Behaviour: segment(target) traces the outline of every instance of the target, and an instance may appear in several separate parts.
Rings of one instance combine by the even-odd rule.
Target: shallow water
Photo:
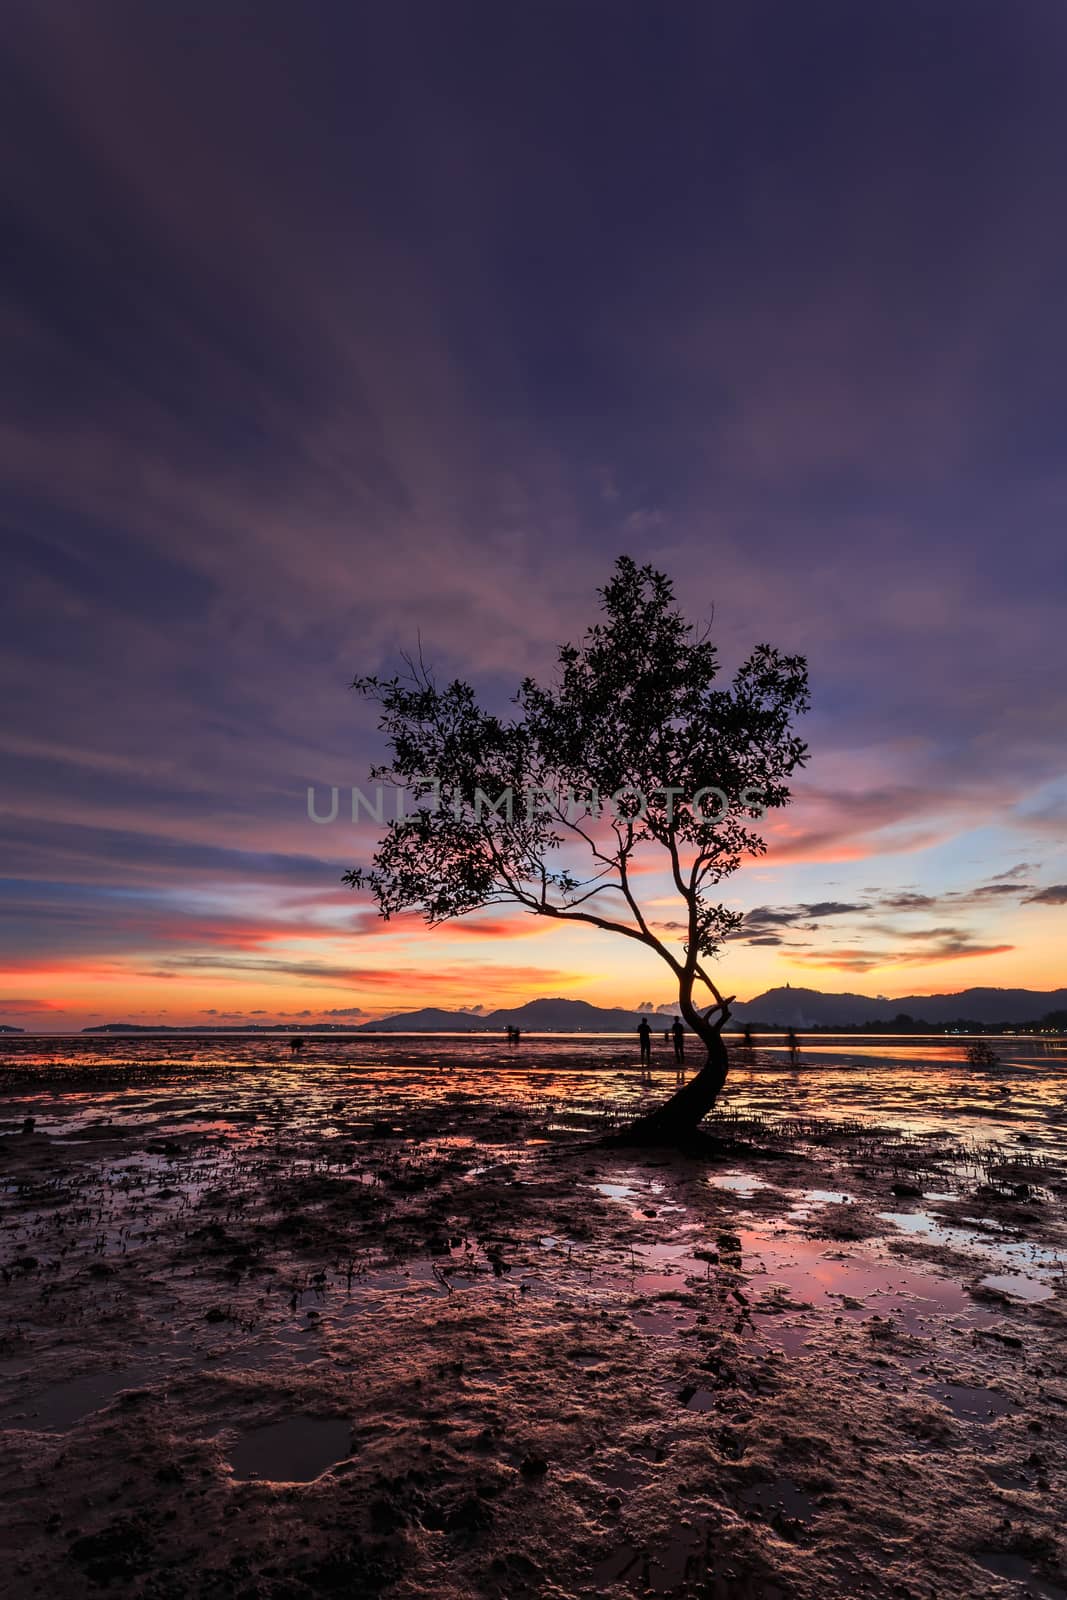
[[[239,1479],[257,1478],[277,1482],[311,1482],[348,1455],[351,1447],[351,1429],[347,1421],[298,1415],[249,1430],[236,1441],[228,1453],[234,1476]]]
[[[991,1573],[1022,1587],[1022,1594],[1032,1596],[1036,1600],[1067,1600],[1067,1589],[1050,1582],[1038,1573],[1033,1563],[1020,1555],[1005,1551],[987,1551],[977,1553],[976,1559],[981,1566]]]
[[[323,1096],[335,1097],[338,1132],[382,1122],[421,1103],[428,1110],[465,1101],[506,1121],[510,1109],[559,1108],[548,1129],[560,1132],[659,1102],[675,1085],[673,1064],[655,1059],[652,1083],[642,1082],[631,1042],[623,1036],[528,1034],[517,1051],[482,1036],[309,1036],[300,1057],[291,1057],[286,1039],[257,1036],[23,1036],[0,1036],[0,1119],[8,1101],[11,1132],[32,1114],[40,1131],[66,1138],[132,1136],[167,1112],[171,1140],[193,1137],[267,1147],[278,1125],[291,1126],[303,1094],[313,1101],[315,1130],[323,1129]],[[822,1120],[868,1130],[892,1128],[906,1159],[909,1145],[947,1141],[980,1161],[991,1149],[1036,1164],[1063,1148],[1067,1111],[1067,1039],[998,1039],[1011,1070],[1005,1077],[968,1066],[965,1038],[895,1039],[859,1036],[819,1036],[804,1044],[799,1065],[791,1065],[783,1050],[762,1046],[750,1054],[731,1041],[731,1072],[719,1110],[743,1118],[786,1117],[799,1124]]]
[[[435,1155],[469,1158],[495,1124],[490,1162],[466,1161],[472,1183],[528,1165],[534,1139],[507,1148],[509,1121],[539,1113],[563,1134],[600,1127],[670,1090],[674,1065],[659,1088],[641,1083],[628,1041],[614,1037],[528,1036],[517,1053],[491,1039],[444,1037],[312,1038],[295,1062],[283,1038],[5,1038],[0,1088],[8,1085],[12,1129],[32,1114],[37,1130],[76,1152],[87,1142],[127,1139],[142,1147],[127,1156],[111,1151],[104,1168],[83,1167],[67,1180],[62,1198],[93,1222],[98,1251],[127,1251],[149,1243],[155,1232],[225,1194],[230,1204],[278,1176],[332,1179],[369,1187],[403,1180],[404,1145],[398,1145],[397,1170],[361,1167],[361,1140],[391,1132],[390,1118],[433,1117]],[[937,1179],[927,1201],[949,1202],[981,1176],[1020,1166],[1040,1186],[1048,1163],[1061,1153],[1065,1044],[1004,1040],[1022,1085],[1011,1106],[991,1105],[989,1079],[963,1062],[966,1040],[892,1040],[858,1036],[805,1045],[799,1069],[762,1048],[752,1056],[739,1049],[717,1124],[766,1128],[771,1113],[792,1137],[816,1141],[843,1128],[852,1132],[851,1162],[926,1166]],[[778,1186],[748,1169],[709,1173],[711,1188],[771,1208],[772,1224],[752,1212],[740,1234],[745,1263],[760,1293],[787,1291],[818,1307],[851,1299],[866,1308],[874,1295],[911,1324],[927,1306],[982,1315],[947,1278],[877,1258],[879,1239],[832,1251],[796,1235],[826,1210],[848,1212],[856,1198],[848,1189]],[[882,1243],[900,1232],[976,1258],[989,1288],[1036,1303],[1062,1281],[1064,1262],[1058,1250],[917,1209],[879,1211]],[[360,1261],[338,1316],[367,1316],[394,1293],[445,1295],[482,1280],[485,1255],[462,1245],[441,1258],[372,1269]],[[660,1224],[661,1238],[685,1227],[685,1211],[656,1180],[624,1171],[599,1175],[590,1190]],[[649,1295],[706,1266],[669,1241],[652,1250],[652,1267],[633,1276],[633,1292]],[[47,1216],[13,1204],[3,1220],[5,1245],[12,1254],[60,1241]],[[119,1077],[95,1090],[70,1087],[85,1071]],[[549,1293],[556,1273],[525,1275],[526,1293]],[[571,1242],[545,1244],[570,1262]],[[959,1136],[965,1108],[982,1112]],[[475,1143],[462,1128],[478,1121]]]
[[[8,1415],[0,1419],[0,1425],[25,1427],[37,1430],[63,1432],[85,1417],[109,1404],[124,1392],[135,1389],[155,1375],[152,1366],[140,1364],[117,1371],[94,1371],[59,1382],[39,1392],[23,1411],[10,1410]]]
[[[879,1219],[906,1233],[928,1236],[934,1242],[966,1254],[977,1254],[1016,1269],[1015,1281],[1060,1282],[1067,1268],[1067,1258],[1059,1249],[1045,1247],[1024,1239],[1003,1240],[985,1229],[953,1227],[922,1211],[909,1213],[878,1212]],[[1030,1268],[1028,1275],[1017,1272],[1020,1267]],[[1043,1298],[1040,1294],[1027,1294],[1025,1298]]]

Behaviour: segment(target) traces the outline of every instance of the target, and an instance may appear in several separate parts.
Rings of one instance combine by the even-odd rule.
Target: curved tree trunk
[[[693,1136],[702,1120],[713,1108],[726,1080],[729,1064],[722,1031],[730,1012],[725,1006],[714,1024],[693,1005],[690,997],[683,994],[679,1007],[685,1020],[698,1036],[705,1047],[706,1060],[696,1075],[660,1107],[644,1116],[607,1140],[609,1144],[630,1145],[676,1145]]]

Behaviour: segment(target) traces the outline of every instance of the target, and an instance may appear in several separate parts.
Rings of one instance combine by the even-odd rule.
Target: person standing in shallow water
[[[670,1032],[673,1042],[675,1063],[680,1064],[684,1063],[684,1052],[685,1030],[680,1018],[676,1017],[671,1027]]]
[[[799,1043],[795,1030],[791,1027],[788,1031],[786,1039],[786,1043],[789,1054],[791,1064],[796,1065],[799,1059]]]
[[[640,1058],[642,1067],[650,1069],[651,1065],[651,1030],[647,1019],[642,1017],[637,1029],[640,1045]]]

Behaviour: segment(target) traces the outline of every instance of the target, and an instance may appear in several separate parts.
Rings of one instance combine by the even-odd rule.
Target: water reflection
[[[277,1482],[311,1482],[349,1454],[351,1447],[351,1428],[347,1421],[298,1415],[249,1430],[238,1439],[230,1452],[230,1463],[235,1477],[239,1479],[259,1478]]]

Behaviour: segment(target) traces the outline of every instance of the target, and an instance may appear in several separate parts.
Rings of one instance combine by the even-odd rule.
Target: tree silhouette
[[[621,556],[600,596],[602,615],[579,644],[561,646],[556,682],[546,689],[527,677],[514,700],[518,713],[505,719],[481,708],[470,685],[457,680],[440,689],[421,659],[406,659],[406,674],[392,679],[356,678],[353,688],[378,703],[392,758],[371,775],[408,791],[414,810],[389,824],[369,867],[352,869],[343,881],[370,890],[384,918],[415,908],[432,926],[496,903],[519,905],[532,915],[591,926],[635,941],[657,953],[677,981],[679,1011],[706,1048],[706,1062],[692,1080],[629,1131],[634,1140],[672,1141],[691,1131],[715,1103],[729,1067],[722,1033],[733,999],[720,993],[707,968],[742,919],[716,899],[717,886],[767,846],[752,824],[791,798],[785,781],[807,757],[792,720],[808,706],[807,662],[763,644],[756,648],[725,687],[718,687],[718,653],[707,628],[699,632],[683,617],[667,575]],[[668,872],[683,911],[667,926],[651,919],[634,882],[655,863]]]

